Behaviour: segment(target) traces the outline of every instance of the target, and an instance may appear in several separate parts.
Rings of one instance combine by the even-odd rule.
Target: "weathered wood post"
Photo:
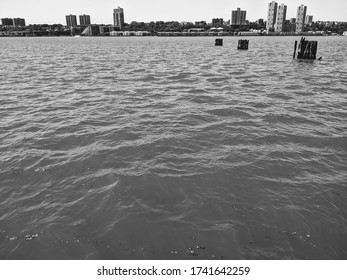
[[[223,39],[218,38],[218,39],[215,40],[215,46],[223,46]]]
[[[295,41],[294,49],[293,58],[295,58],[297,46],[297,41]]]
[[[238,46],[237,49],[239,49],[248,50],[249,42],[249,40],[244,40],[240,39],[238,42]]]
[[[297,46],[297,41],[295,41],[293,58],[295,58],[296,49],[298,50],[297,55],[297,59],[316,59],[316,55],[318,46],[318,42],[316,41],[308,41],[303,37],[302,37],[299,43],[298,49]]]

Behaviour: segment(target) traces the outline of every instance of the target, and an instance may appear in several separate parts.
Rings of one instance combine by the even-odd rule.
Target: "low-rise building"
[[[305,24],[307,25],[311,25],[313,21],[313,16],[311,15],[306,15]]]
[[[223,22],[224,24],[223,18],[213,18],[212,21],[212,26],[218,27],[223,25]]]

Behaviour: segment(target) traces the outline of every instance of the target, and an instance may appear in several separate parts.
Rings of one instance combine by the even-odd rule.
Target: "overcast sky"
[[[125,22],[129,23],[132,21],[142,21],[146,22],[163,20],[164,21],[203,21],[211,22],[213,18],[222,18],[227,21],[231,16],[231,11],[238,7],[247,11],[246,20],[254,21],[263,17],[266,21],[268,3],[272,1],[256,0],[145,0],[35,0],[0,0],[0,18],[11,18],[20,17],[25,19],[27,24],[39,24],[46,23],[51,24],[56,23],[65,24],[65,15],[70,14],[80,15],[87,14],[91,16],[91,22],[101,24],[111,24],[113,21],[113,9],[119,6],[124,9],[125,18]],[[285,0],[277,2],[287,4],[287,19],[291,18],[296,16],[296,8],[302,4],[307,6],[307,14],[313,15],[314,21],[323,20],[347,21],[347,0]]]

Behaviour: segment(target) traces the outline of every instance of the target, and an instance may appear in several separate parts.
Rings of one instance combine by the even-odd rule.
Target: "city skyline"
[[[74,1],[60,0],[58,6],[56,1],[48,0],[35,0],[35,6],[32,1],[24,0],[18,0],[14,2],[9,2],[0,10],[0,18],[25,18],[27,24],[42,24],[46,23],[51,24],[65,24],[65,15],[74,14],[79,15],[86,14],[90,15],[94,23],[105,24],[113,24],[113,10],[119,6],[124,9],[126,24],[135,21],[143,22],[158,21],[204,21],[211,22],[213,18],[222,18],[226,21],[231,19],[231,11],[240,8],[247,12],[247,20],[251,21],[255,21],[261,18],[267,21],[267,16],[268,4],[272,1],[256,0],[237,1],[223,0],[192,0],[188,1],[178,0],[174,1],[156,0],[141,1],[137,0],[104,0],[102,6],[96,0],[76,0]],[[347,2],[344,0],[332,0],[328,1],[316,0],[288,0],[278,2],[279,5],[283,3],[287,6],[287,19],[296,18],[297,7],[303,4],[307,7],[307,14],[314,16],[314,21],[347,21],[347,16],[345,12],[347,9]],[[35,7],[40,6],[39,10]]]

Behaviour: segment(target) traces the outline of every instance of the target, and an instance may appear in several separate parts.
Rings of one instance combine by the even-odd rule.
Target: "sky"
[[[78,15],[86,14],[90,15],[92,23],[101,24],[112,24],[113,20],[113,9],[119,6],[124,9],[125,18],[125,22],[138,21],[148,22],[153,21],[186,21],[190,22],[201,21],[211,22],[213,18],[223,18],[225,21],[230,19],[232,10],[236,10],[237,7],[247,11],[246,19],[250,21],[254,21],[260,18],[266,19],[269,0],[58,0],[0,0],[0,18],[24,18],[27,24],[53,24],[57,23],[66,25],[65,15],[71,14]],[[347,0],[284,0],[275,2],[287,4],[287,20],[296,16],[296,8],[302,4],[307,5],[307,15],[313,15],[313,21],[343,21],[347,22]]]

